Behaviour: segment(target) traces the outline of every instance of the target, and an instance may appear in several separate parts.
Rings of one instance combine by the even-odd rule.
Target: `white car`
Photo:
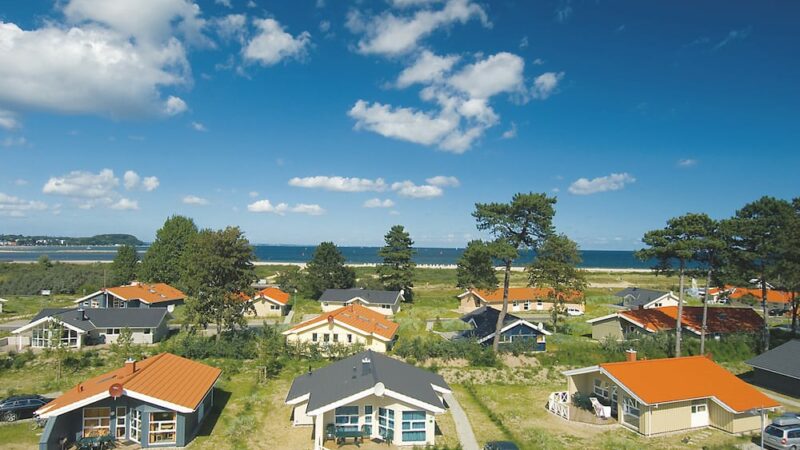
[[[584,314],[584,313],[582,310],[574,308],[568,308],[566,312],[568,316],[580,316]]]

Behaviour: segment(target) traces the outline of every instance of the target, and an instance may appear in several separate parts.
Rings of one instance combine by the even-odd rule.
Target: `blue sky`
[[[419,246],[459,246],[478,235],[470,215],[475,202],[506,201],[517,191],[547,192],[558,197],[555,225],[586,249],[635,249],[644,231],[662,226],[668,217],[700,210],[722,219],[759,196],[796,197],[800,106],[797,16],[800,6],[790,2],[478,1],[465,0],[317,1],[66,0],[3,3],[0,13],[0,233],[81,235],[124,231],[149,241],[169,214],[191,215],[201,227],[241,226],[253,243],[307,244],[330,240],[342,245],[376,245],[391,224],[405,224]]]

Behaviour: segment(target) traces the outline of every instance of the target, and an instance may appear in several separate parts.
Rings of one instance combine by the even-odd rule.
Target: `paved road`
[[[764,394],[773,399],[777,401],[791,406],[800,410],[800,401],[792,399],[788,397],[776,394],[763,390],[761,390]]]
[[[479,450],[479,446],[469,421],[464,411],[458,402],[452,394],[445,394],[444,398],[448,405],[452,416],[454,420],[457,434],[463,450]]]

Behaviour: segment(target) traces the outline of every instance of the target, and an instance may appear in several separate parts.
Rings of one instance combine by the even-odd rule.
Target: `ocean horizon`
[[[114,246],[31,246],[29,247],[0,247],[0,262],[25,262],[36,261],[41,255],[46,255],[53,261],[85,262],[90,261],[112,261],[118,248]],[[653,266],[655,261],[642,261],[636,258],[633,250],[582,250],[583,263],[579,266],[584,268],[645,269]],[[304,263],[310,260],[316,247],[312,245],[275,245],[257,244],[252,246],[258,262],[273,263]],[[456,264],[464,249],[460,248],[416,247],[414,262],[420,265],[431,266],[447,266]],[[380,247],[356,246],[341,246],[340,249],[348,264],[373,264],[381,262],[378,252]],[[524,252],[514,265],[522,266],[531,262],[534,256],[534,252]],[[149,246],[139,246],[136,250],[143,255]]]

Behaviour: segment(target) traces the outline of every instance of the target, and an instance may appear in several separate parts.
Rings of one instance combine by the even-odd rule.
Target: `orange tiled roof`
[[[330,312],[321,314],[315,318],[299,324],[287,331],[298,330],[312,324],[324,322],[332,318],[337,321],[359,329],[368,334],[374,334],[387,339],[392,339],[396,333],[399,326],[398,324],[387,319],[384,315],[357,304],[351,304]]]
[[[36,414],[45,414],[49,411],[54,411],[90,398],[96,395],[108,392],[110,386],[119,383],[125,391],[129,391],[190,409],[195,410],[206,394],[212,387],[221,373],[219,369],[169,353],[162,353],[137,362],[135,371],[131,374],[128,367],[123,367],[82,382],[38,410]]]
[[[256,293],[255,298],[260,296],[269,298],[281,304],[286,305],[290,298],[290,294],[287,293],[278,288],[274,287],[266,287]]]
[[[553,288],[514,287],[510,287],[508,297],[509,301],[519,301],[549,300],[552,296]],[[502,303],[503,297],[503,289],[501,288],[492,291],[473,289],[472,292],[476,294],[489,303]],[[577,302],[580,298],[580,292],[575,292],[563,299],[567,302]]]
[[[151,304],[179,300],[185,299],[185,294],[179,290],[167,284],[163,283],[146,284],[144,283],[135,283],[130,285],[107,288],[105,290],[120,298],[127,300],[133,300],[137,299]]]
[[[730,292],[729,297],[732,299],[739,299],[749,295],[756,298],[758,300],[762,300],[762,289],[757,288],[730,287]],[[793,293],[768,289],[767,292],[767,302],[772,303],[790,303],[792,299],[792,294]]]
[[[714,397],[735,411],[741,412],[760,407],[769,408],[781,406],[778,403],[743,381],[705,356],[691,356],[693,357],[670,358],[601,364],[600,366],[639,398],[650,405],[654,404],[684,400]],[[687,374],[691,374],[691,380],[686,378]]]
[[[751,308],[725,307],[709,307],[707,317],[707,332],[712,333],[722,333],[749,332],[762,330],[764,323],[763,318]],[[620,314],[642,325],[649,331],[657,332],[675,329],[676,325],[678,306],[667,306],[658,308],[632,310],[620,312]],[[682,326],[699,334],[702,326],[702,320],[703,308],[696,306],[683,306]]]

